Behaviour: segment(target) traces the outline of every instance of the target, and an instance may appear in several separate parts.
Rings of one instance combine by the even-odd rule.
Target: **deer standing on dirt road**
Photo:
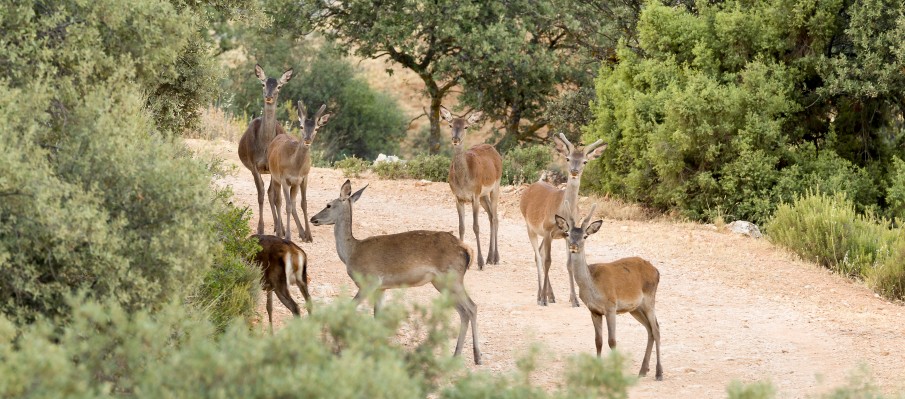
[[[527,225],[528,236],[535,254],[535,258],[538,274],[538,292],[537,297],[538,305],[546,306],[548,302],[555,303],[555,297],[548,278],[551,261],[551,244],[553,239],[560,238],[554,218],[556,214],[565,215],[574,214],[577,208],[578,196],[583,169],[588,162],[600,156],[606,146],[601,139],[582,149],[574,147],[561,132],[556,150],[568,161],[569,177],[565,190],[561,190],[545,182],[536,182],[529,186],[523,193],[520,200],[520,210]],[[570,302],[573,307],[579,306],[575,291],[573,272],[567,264],[570,287]],[[554,142],[558,137],[554,136]]]
[[[454,117],[445,107],[440,108],[441,115],[449,124],[452,130],[452,141],[454,152],[449,171],[449,185],[455,197],[459,221],[459,239],[464,240],[464,207],[467,202],[472,203],[473,226],[476,242],[479,269],[483,269],[484,262],[480,244],[478,214],[479,216],[479,202],[488,215],[491,233],[486,264],[498,264],[499,260],[497,235],[499,227],[498,208],[500,193],[500,182],[502,174],[502,158],[493,146],[486,144],[478,144],[467,150],[464,149],[464,136],[467,129],[481,118],[482,112],[474,113],[467,118]]]
[[[271,206],[274,217],[276,234],[282,236],[287,240],[291,240],[290,217],[293,217],[299,232],[300,239],[305,242],[313,242],[308,222],[306,193],[309,173],[311,168],[310,146],[313,141],[318,129],[326,124],[331,115],[325,114],[326,104],[322,105],[313,118],[307,118],[307,110],[302,102],[298,101],[298,117],[302,130],[302,140],[300,141],[287,134],[280,135],[273,139],[268,150],[268,163],[271,176]],[[305,227],[303,229],[296,210],[296,200],[299,190],[301,194],[301,207],[303,212]],[[284,225],[280,215],[281,195],[286,202],[286,220]]]
[[[602,344],[602,318],[605,317],[608,331],[608,344],[611,349],[616,346],[615,334],[616,314],[628,312],[646,328],[648,335],[646,351],[639,374],[642,378],[649,370],[649,362],[653,344],[656,343],[657,357],[655,380],[662,380],[663,371],[660,361],[660,333],[655,311],[656,293],[660,277],[659,271],[649,262],[639,257],[624,258],[608,263],[599,263],[588,265],[585,258],[585,249],[586,239],[600,229],[602,219],[588,224],[596,207],[595,204],[580,225],[575,224],[573,213],[564,218],[558,214],[554,217],[560,234],[565,236],[570,253],[569,261],[579,288],[579,296],[591,312],[592,322],[595,329],[595,341],[598,358],[601,354]]]
[[[346,180],[341,189],[339,198],[332,201],[321,211],[312,217],[311,222],[316,226],[333,224],[337,253],[359,290],[354,299],[357,303],[363,299],[362,287],[370,278],[378,283],[374,307],[375,315],[383,301],[385,289],[420,286],[429,282],[439,291],[448,290],[456,303],[455,307],[462,321],[454,354],[459,355],[462,349],[469,322],[472,328],[474,360],[475,364],[481,363],[476,315],[477,307],[465,291],[464,276],[473,260],[472,250],[450,233],[444,232],[418,230],[395,234],[374,236],[360,240],[352,235],[352,204],[358,200],[366,187],[352,194],[350,181]]]
[[[255,261],[259,263],[263,273],[261,280],[261,286],[267,293],[267,301],[266,308],[271,330],[273,330],[272,319],[272,299],[274,292],[278,298],[296,317],[300,316],[300,309],[290,294],[289,287],[294,284],[299,287],[310,313],[312,305],[308,289],[309,280],[307,273],[307,256],[303,250],[289,240],[285,240],[279,237],[268,235],[253,235],[258,241],[262,248],[255,256]]]
[[[285,71],[279,80],[272,78],[267,78],[261,66],[256,64],[254,72],[263,85],[264,109],[261,117],[253,119],[239,141],[238,154],[242,164],[252,172],[258,195],[259,211],[257,234],[263,234],[264,226],[262,210],[264,201],[264,185],[262,174],[269,174],[267,151],[272,140],[277,136],[285,133],[284,129],[280,126],[276,119],[276,105],[280,89],[292,78],[292,69]],[[267,189],[269,197],[273,195],[272,187]]]

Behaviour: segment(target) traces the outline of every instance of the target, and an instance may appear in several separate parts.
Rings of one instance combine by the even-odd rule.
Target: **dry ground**
[[[601,232],[588,239],[587,254],[590,261],[604,261],[636,255],[650,260],[661,272],[657,309],[662,335],[664,382],[655,382],[651,376],[641,379],[630,391],[631,398],[725,398],[725,388],[732,380],[750,381],[770,379],[778,389],[780,398],[810,397],[844,383],[851,372],[865,364],[876,382],[889,392],[905,388],[905,307],[882,300],[864,286],[796,258],[767,242],[716,231],[711,227],[691,223],[617,221],[605,220]],[[593,327],[586,307],[569,308],[564,243],[554,243],[551,279],[558,302],[543,308],[536,304],[536,270],[518,205],[518,187],[503,187],[499,239],[501,264],[467,272],[466,289],[477,304],[485,365],[472,366],[470,350],[464,350],[463,362],[473,368],[497,373],[513,369],[515,360],[534,341],[542,344],[546,353],[534,377],[538,386],[553,387],[560,382],[566,358],[577,353],[594,353]],[[371,183],[355,207],[354,232],[358,238],[417,229],[457,231],[457,219],[453,201],[446,183],[419,184],[412,180],[390,181],[367,176],[353,180],[353,189]],[[308,254],[315,301],[349,300],[354,287],[335,251],[332,226],[313,228],[314,243],[301,245]],[[312,169],[309,187],[309,218],[337,195],[344,178],[339,170]],[[629,356],[629,373],[638,372],[647,334],[631,316],[617,316],[618,347]],[[236,202],[257,211],[256,194],[250,172],[240,166],[237,173],[218,182],[233,187]],[[234,143],[190,141],[191,146],[222,157],[230,164],[239,165]],[[425,303],[438,294],[429,286],[395,291],[395,298]],[[277,328],[292,315],[278,303],[275,316]],[[481,216],[482,241],[486,250],[489,229],[485,215]],[[266,233],[272,233],[272,217],[265,203]],[[474,247],[474,237],[469,226],[464,241]],[[303,302],[297,289],[292,289],[298,303]]]

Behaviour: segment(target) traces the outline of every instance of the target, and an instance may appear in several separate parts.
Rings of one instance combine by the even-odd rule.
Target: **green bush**
[[[526,183],[532,183],[538,180],[541,172],[550,167],[553,160],[553,154],[548,146],[540,145],[515,147],[503,155],[503,172],[501,184],[506,185],[514,185]]]
[[[241,209],[228,205],[224,202],[213,214],[215,222],[211,227],[219,245],[214,248],[212,266],[189,299],[189,303],[203,314],[209,315],[211,323],[222,333],[233,319],[242,319],[250,326],[256,317],[256,307],[261,290],[260,281],[262,273],[259,266],[250,261],[261,247],[250,235],[249,221],[250,215],[247,208]],[[228,189],[217,192],[219,198],[228,199],[232,197],[232,192]]]
[[[355,155],[339,160],[334,163],[333,167],[342,170],[345,177],[359,177],[363,172],[367,171],[371,164],[368,160],[359,158],[358,159]]]
[[[531,356],[519,362],[519,373],[512,377],[499,377],[486,373],[461,371],[460,361],[449,354],[451,302],[442,298],[430,306],[417,306],[410,312],[391,300],[376,317],[363,317],[352,301],[337,301],[304,318],[291,320],[274,335],[235,324],[216,340],[210,338],[214,328],[205,320],[194,318],[178,305],[167,306],[157,313],[129,312],[114,304],[74,303],[72,322],[56,334],[45,321],[17,328],[0,315],[0,396],[7,398],[44,397],[232,397],[255,398],[290,397],[371,398],[421,398],[520,397],[525,392],[536,398],[554,397],[540,388],[531,386],[529,377],[537,362]],[[601,360],[586,354],[569,363],[567,384],[555,397],[601,397],[625,398],[627,386],[635,379],[624,374],[622,358],[616,355]],[[397,335],[402,327],[420,332],[423,339],[416,342],[397,343]]]
[[[382,179],[420,179],[438,182],[443,182],[448,181],[448,177],[450,165],[450,158],[442,155],[426,155],[422,154],[416,156],[410,160],[399,162],[382,162],[373,166],[374,172]]]
[[[405,162],[382,162],[373,165],[372,170],[382,179],[403,179],[408,178]]]
[[[858,278],[866,278],[872,288],[889,297],[902,299],[905,276],[905,267],[900,261],[905,253],[905,230],[891,226],[889,221],[874,216],[870,213],[863,215],[856,212],[854,204],[843,192],[833,195],[808,192],[793,203],[780,205],[773,218],[765,227],[771,241],[784,246],[806,259],[810,259],[839,273]]]

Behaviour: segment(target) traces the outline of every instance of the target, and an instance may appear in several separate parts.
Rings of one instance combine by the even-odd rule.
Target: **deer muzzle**
[[[569,251],[572,253],[578,253],[579,251],[579,249],[577,245],[573,245],[571,243],[569,246]]]
[[[265,103],[268,104],[273,104],[274,102],[274,98],[272,97],[265,97]]]
[[[308,139],[306,139],[302,141],[306,147],[308,147],[312,144],[312,140]]]
[[[459,145],[461,142],[461,140],[457,138],[453,138],[452,140],[452,144],[455,145]]]

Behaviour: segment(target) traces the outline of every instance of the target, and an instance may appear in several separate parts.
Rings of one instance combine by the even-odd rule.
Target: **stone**
[[[753,238],[762,238],[762,234],[759,229],[757,225],[747,221],[743,221],[739,220],[731,223],[726,226],[728,230],[734,233],[746,235]]]

